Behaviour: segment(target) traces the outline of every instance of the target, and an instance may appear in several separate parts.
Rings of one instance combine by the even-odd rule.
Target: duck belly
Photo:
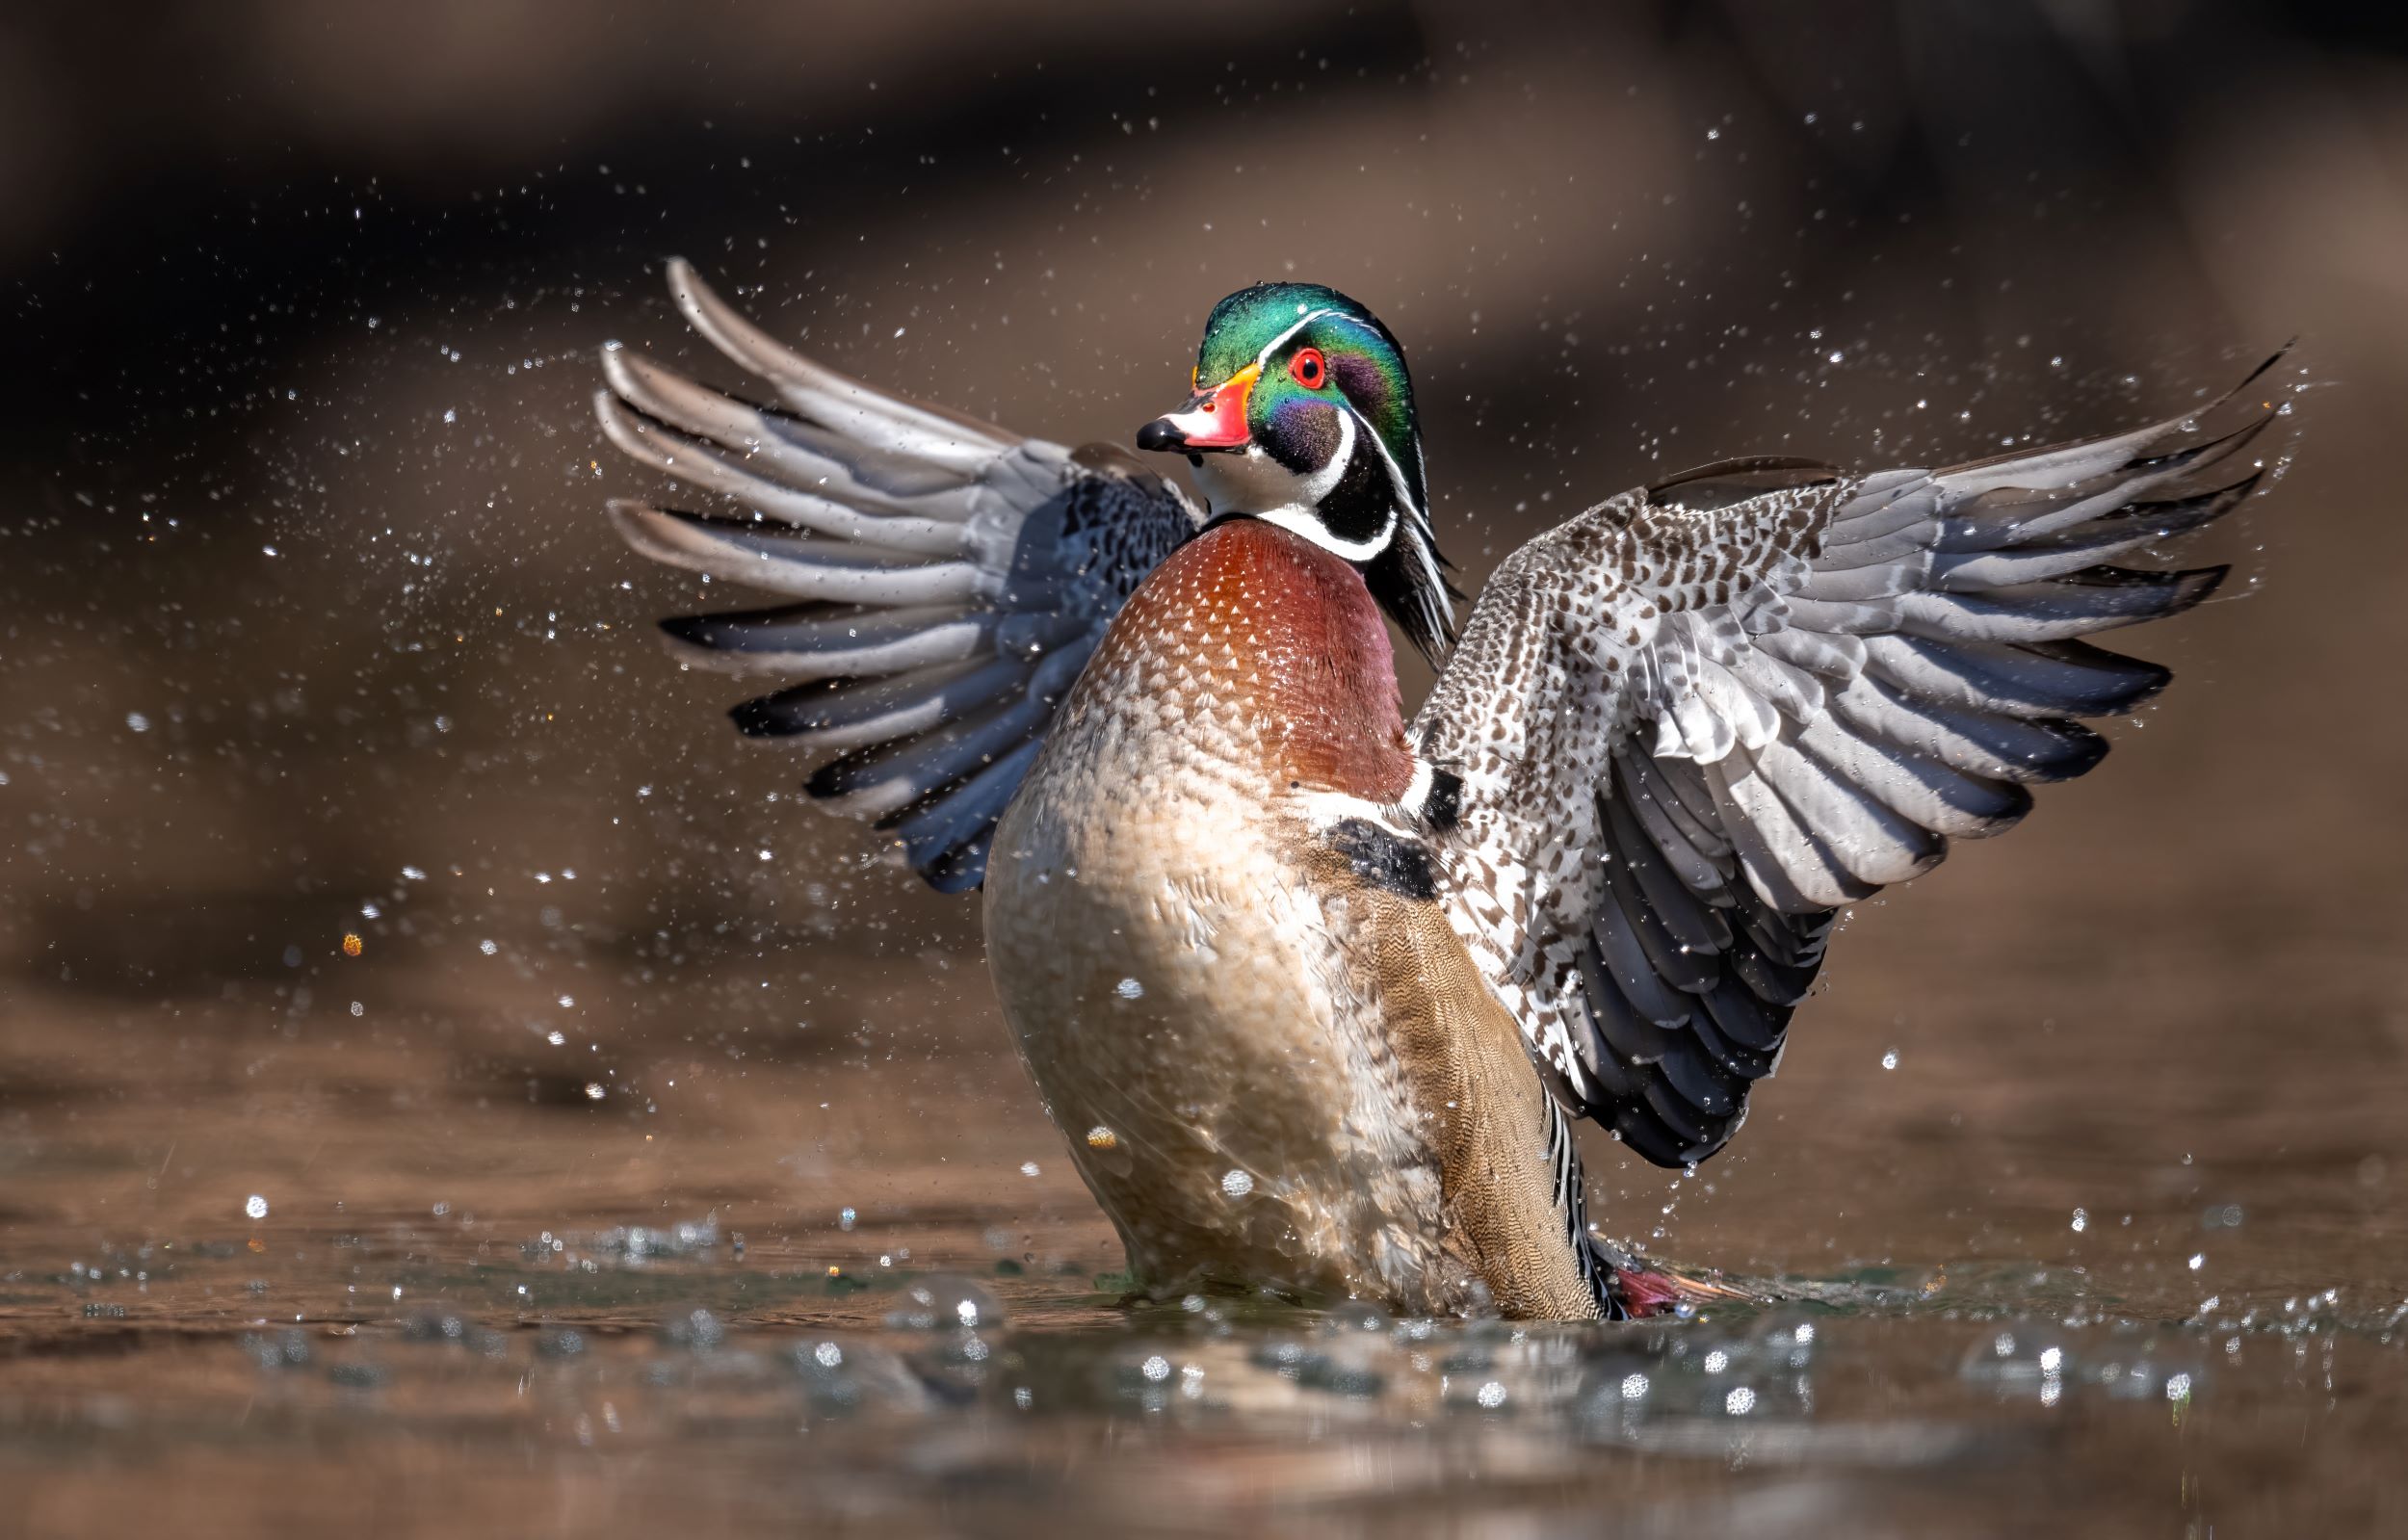
[[[1263,1289],[1310,1299],[1369,1298],[1410,1311],[1457,1308],[1468,1281],[1441,1247],[1440,1173],[1398,1064],[1341,949],[1347,899],[1316,896],[1279,848],[1264,805],[1208,785],[1169,796],[1158,778],[1060,773],[1074,754],[1052,754],[1004,818],[991,849],[985,902],[990,966],[1017,1048],[1083,1176],[1121,1234],[1141,1288],[1163,1294],[1202,1287]]]

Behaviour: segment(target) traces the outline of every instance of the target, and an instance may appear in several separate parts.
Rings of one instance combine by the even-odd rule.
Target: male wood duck
[[[2266,462],[2249,448],[2279,409],[2266,371],[2206,411],[2121,434],[1953,467],[1854,475],[1792,457],[1729,461],[1613,496],[1524,545],[1496,570],[1457,637],[1401,345],[1362,304],[1327,287],[1283,282],[1242,289],[1213,308],[1184,406],[1140,428],[1137,446],[1188,458],[1202,506],[1115,447],[1066,450],[873,389],[785,349],[673,262],[670,288],[691,326],[774,395],[769,407],[719,393],[614,344],[596,403],[605,433],[634,458],[720,501],[713,514],[612,503],[619,532],[648,557],[782,596],[778,607],[666,622],[687,662],[783,682],[733,712],[740,730],[830,755],[805,785],[828,809],[872,821],[939,890],[982,889],[991,972],[1020,1055],[1148,1292],[1234,1288],[1415,1312],[1588,1319],[1665,1307],[1678,1285],[1608,1250],[1590,1232],[1570,1118],[1591,1118],[1651,1162],[1697,1163],[1731,1139],[1819,967],[1836,912],[2020,820],[2035,784],[2083,773],[2107,747],[2080,718],[2125,713],[2167,684],[2168,671],[2078,639],[2198,604],[2225,573],[2107,564],[2220,517],[2257,487]],[[1394,671],[1389,624],[1443,671],[1408,726]]]

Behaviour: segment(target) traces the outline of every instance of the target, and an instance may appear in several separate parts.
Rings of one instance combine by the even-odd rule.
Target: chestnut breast
[[[1282,791],[1292,782],[1387,802],[1401,796],[1414,771],[1403,730],[1392,648],[1380,612],[1354,567],[1301,536],[1260,520],[1237,519],[1213,527],[1167,559],[1123,608],[1068,700],[1053,736],[1076,736],[1097,717],[1139,711],[1164,730],[1196,732],[1207,749]]]

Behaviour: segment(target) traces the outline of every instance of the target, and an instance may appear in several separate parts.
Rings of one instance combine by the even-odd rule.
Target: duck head
[[[1188,455],[1214,517],[1249,516],[1280,525],[1356,565],[1372,594],[1416,647],[1436,664],[1454,638],[1450,587],[1430,529],[1418,424],[1402,350],[1389,329],[1353,299],[1320,285],[1278,283],[1245,288],[1219,300],[1208,318],[1187,405],[1139,430],[1139,449]]]

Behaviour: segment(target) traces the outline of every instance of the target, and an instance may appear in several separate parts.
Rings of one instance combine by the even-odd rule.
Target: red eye
[[[1289,367],[1291,375],[1300,384],[1316,390],[1323,386],[1326,378],[1324,357],[1319,350],[1310,347],[1299,350],[1292,358]]]

